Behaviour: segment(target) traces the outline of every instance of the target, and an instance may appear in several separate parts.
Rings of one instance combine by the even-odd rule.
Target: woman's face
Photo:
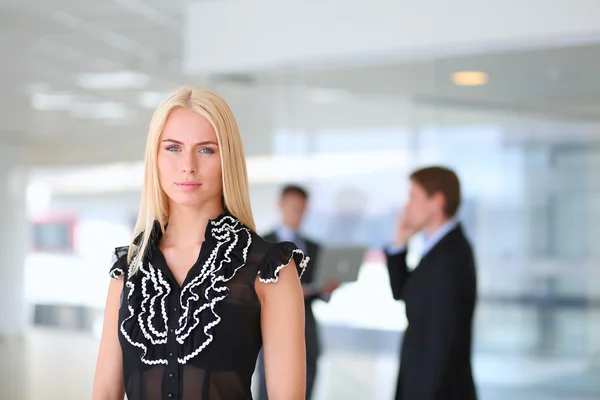
[[[188,109],[175,109],[170,113],[160,137],[157,156],[159,180],[161,187],[170,199],[171,205],[199,208],[209,203],[218,201],[220,203],[223,189],[222,182],[222,173],[220,155],[216,135],[212,126],[205,118]]]

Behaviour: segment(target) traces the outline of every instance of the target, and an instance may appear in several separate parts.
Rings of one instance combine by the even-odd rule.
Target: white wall
[[[108,273],[114,248],[128,244],[131,239],[132,225],[138,208],[139,194],[121,193],[121,194],[66,196],[54,197],[43,214],[48,215],[57,214],[66,215],[75,219],[74,252],[69,254],[29,252],[25,262],[26,279],[26,299],[31,304],[55,304],[84,305],[90,307],[103,308],[109,281]]]

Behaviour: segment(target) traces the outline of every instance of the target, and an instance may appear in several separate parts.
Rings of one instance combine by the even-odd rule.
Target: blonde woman
[[[305,397],[305,357],[303,297],[299,278],[309,259],[291,242],[275,244],[264,240],[256,234],[250,206],[244,153],[236,122],[228,105],[215,93],[202,88],[186,87],[176,91],[160,104],[151,121],[145,155],[145,173],[141,205],[133,241],[129,246],[116,249],[110,275],[113,279],[109,286],[93,394],[95,400],[122,399],[126,393],[128,400],[178,399],[187,400],[224,400],[251,399],[251,380],[259,350],[263,347],[269,399],[301,400]]]

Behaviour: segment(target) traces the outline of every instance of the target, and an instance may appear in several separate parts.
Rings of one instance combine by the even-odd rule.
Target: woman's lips
[[[200,187],[201,185],[200,183],[194,182],[179,182],[175,184],[181,189],[184,190],[194,190]]]

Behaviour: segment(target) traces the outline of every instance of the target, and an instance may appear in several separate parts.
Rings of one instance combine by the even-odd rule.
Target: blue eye
[[[201,148],[199,151],[199,152],[207,154],[213,154],[214,152],[215,151],[210,148],[204,147],[206,148]]]
[[[179,146],[175,145],[170,145],[166,147],[166,150],[169,151],[179,151]]]

